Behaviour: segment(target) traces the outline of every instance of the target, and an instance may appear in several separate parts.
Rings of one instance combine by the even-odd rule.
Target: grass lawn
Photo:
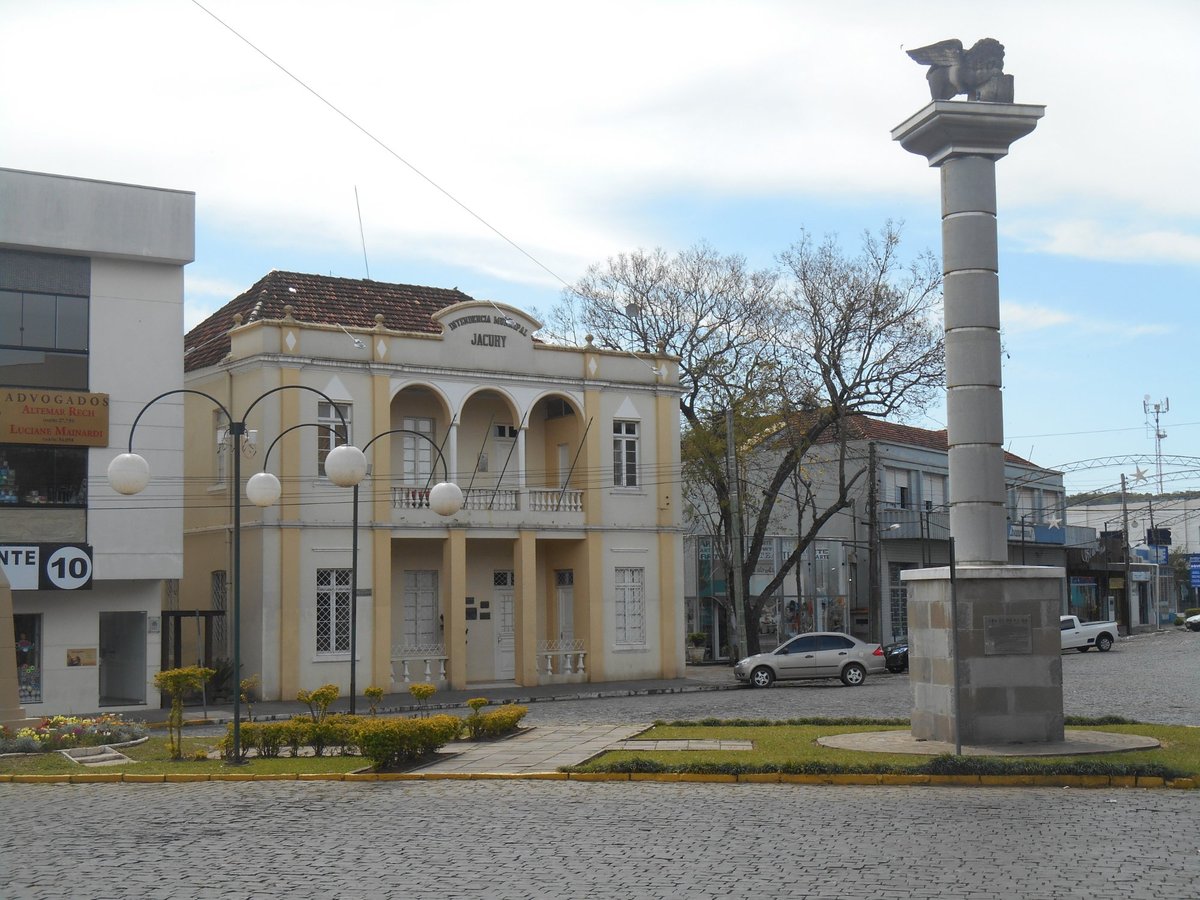
[[[909,726],[892,724],[866,725],[749,725],[675,724],[656,726],[633,738],[637,740],[752,740],[752,751],[610,751],[570,771],[597,771],[628,770],[636,759],[667,771],[714,770],[734,767],[746,771],[775,771],[817,766],[828,771],[867,772],[905,772],[927,763],[932,757],[903,754],[868,753],[825,747],[815,743],[818,737],[836,734],[888,730],[907,730]],[[1143,735],[1157,739],[1163,745],[1157,749],[1093,755],[1054,757],[1004,757],[1005,761],[1028,766],[1031,771],[1043,770],[1064,772],[1068,766],[1077,767],[1082,775],[1098,764],[1117,766],[1161,765],[1183,776],[1200,776],[1200,727],[1141,724],[1121,724],[1096,726],[1067,725],[1071,728]],[[974,758],[986,766],[993,758]]]
[[[134,760],[131,764],[89,767],[72,762],[58,752],[0,757],[0,774],[70,774],[93,773],[171,774],[226,773],[253,774],[316,773],[345,773],[366,767],[370,762],[359,756],[335,756],[264,759],[252,759],[240,766],[228,766],[221,760],[197,760],[192,757],[198,752],[217,750],[219,738],[183,738],[183,760],[171,761],[166,737],[152,734],[147,741],[134,747],[120,748],[122,753]]]

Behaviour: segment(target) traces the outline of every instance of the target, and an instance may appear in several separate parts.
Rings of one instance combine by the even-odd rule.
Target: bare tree
[[[944,380],[941,329],[934,315],[940,301],[941,275],[935,259],[927,252],[906,265],[899,257],[900,229],[889,221],[877,235],[864,234],[861,253],[848,258],[832,237],[816,244],[806,235],[780,255],[776,270],[750,272],[740,256],[722,256],[704,243],[671,258],[662,251],[625,253],[591,269],[551,316],[551,333],[566,336],[584,326],[603,347],[648,353],[660,347],[680,358],[684,493],[693,517],[706,522],[728,571],[732,573],[730,477],[725,465],[725,409],[733,408],[738,449],[754,461],[749,476],[743,466],[744,563],[738,623],[757,623],[763,606],[830,518],[849,506],[851,491],[864,474],[866,465],[848,455],[852,417],[902,415],[925,406]],[[749,597],[749,584],[780,499],[792,500],[808,512],[796,548],[779,565],[772,580],[757,597]],[[748,650],[758,651],[758,628],[746,628]],[[817,464],[808,454],[819,443],[824,449]]]

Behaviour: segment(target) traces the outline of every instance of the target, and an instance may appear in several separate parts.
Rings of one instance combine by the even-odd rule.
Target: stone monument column
[[[925,157],[941,176],[950,507],[950,528],[957,566],[916,570],[904,573],[909,595],[910,678],[914,693],[912,733],[918,739],[976,743],[1061,742],[1063,730],[1059,617],[1064,572],[1061,568],[1009,566],[1003,440],[995,162],[1007,154],[1011,143],[1033,131],[1045,107],[1011,103],[1012,78],[1001,73],[1003,47],[987,38],[965,53],[957,40],[909,52],[915,60],[932,65],[928,76],[934,100],[891,132],[904,149]],[[972,54],[994,49],[1000,54],[971,66]],[[967,101],[950,100],[955,93],[968,93]]]

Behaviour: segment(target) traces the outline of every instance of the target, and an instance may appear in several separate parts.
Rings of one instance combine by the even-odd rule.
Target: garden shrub
[[[182,759],[183,697],[190,691],[201,689],[207,680],[214,676],[214,670],[198,666],[162,670],[154,675],[155,688],[171,697],[171,710],[167,721],[169,745],[172,760]]]
[[[371,761],[373,767],[377,769],[397,768],[413,762],[438,750],[457,736],[462,726],[462,721],[456,716],[443,714],[422,718],[370,719],[361,722],[358,731],[358,745],[363,756]]]
[[[376,715],[377,708],[384,696],[384,692],[383,688],[373,685],[367,687],[364,691],[364,696],[368,702],[369,706],[369,711],[372,716]]]
[[[494,710],[480,715],[477,720],[473,721],[474,717],[468,717],[466,721],[471,734],[472,739],[492,739],[506,735],[518,730],[519,724],[528,712],[527,707],[513,704],[506,704]]]
[[[436,688],[433,684],[421,682],[422,683],[414,683],[409,685],[409,693],[417,702],[421,707],[426,707],[430,698],[436,693]]]
[[[323,721],[327,715],[329,706],[339,698],[340,690],[336,684],[326,684],[312,691],[302,690],[297,693],[297,700],[308,705],[312,721],[318,723]]]

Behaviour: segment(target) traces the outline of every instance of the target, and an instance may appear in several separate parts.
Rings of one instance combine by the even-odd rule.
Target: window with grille
[[[351,569],[317,569],[316,624],[316,653],[344,653],[350,651]]]
[[[613,420],[613,468],[614,485],[618,487],[638,487],[638,467],[639,423],[634,421]]]
[[[615,573],[615,641],[617,645],[632,646],[644,646],[646,640],[645,619],[644,568],[616,568]]]
[[[351,442],[352,406],[349,402],[331,403],[327,401],[317,401],[317,427],[318,473],[321,477],[325,477],[325,461],[330,451],[334,448]]]
[[[891,628],[893,638],[898,638],[907,635],[907,587],[901,579],[901,572],[910,569],[916,568],[916,563],[890,563],[888,567],[889,577],[889,597]]]

